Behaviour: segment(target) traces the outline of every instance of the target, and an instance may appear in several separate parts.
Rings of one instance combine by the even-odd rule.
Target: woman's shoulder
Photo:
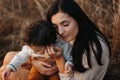
[[[102,49],[103,53],[105,51],[109,52],[109,48],[107,43],[106,40],[100,37],[97,38],[99,39]]]
[[[101,59],[103,64],[109,63],[109,56],[110,54],[109,47],[105,39],[98,36],[98,39],[100,43],[102,51],[102,58]],[[94,45],[93,47],[96,51],[97,46],[98,45]],[[93,54],[92,54],[93,56],[95,55]]]

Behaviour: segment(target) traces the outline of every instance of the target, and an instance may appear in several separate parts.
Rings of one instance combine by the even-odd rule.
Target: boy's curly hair
[[[24,31],[23,37],[22,38],[23,42],[29,45],[32,44],[32,45],[41,46],[45,46],[49,45],[54,44],[57,38],[57,36],[56,32],[49,23],[48,21],[42,20],[40,21],[36,21],[38,22],[33,23],[27,27]]]

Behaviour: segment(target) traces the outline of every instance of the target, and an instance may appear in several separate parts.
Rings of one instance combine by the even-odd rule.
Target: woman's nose
[[[61,27],[60,26],[58,31],[60,35],[64,33],[64,29]]]

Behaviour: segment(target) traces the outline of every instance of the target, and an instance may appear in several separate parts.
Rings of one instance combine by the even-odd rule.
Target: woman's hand
[[[56,65],[54,66],[52,66],[44,62],[40,61],[39,61],[32,59],[32,65],[38,70],[40,74],[45,75],[51,75],[59,71],[58,70],[58,69]]]

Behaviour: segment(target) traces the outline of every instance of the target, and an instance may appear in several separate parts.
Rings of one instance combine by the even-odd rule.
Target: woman
[[[98,28],[86,15],[81,9],[77,3],[73,0],[55,0],[55,1],[51,6],[48,12],[47,18],[50,23],[51,23],[58,33],[62,39],[66,41],[71,43],[73,47],[71,54],[73,59],[74,68],[74,72],[73,75],[75,80],[103,80],[104,77],[108,67],[110,54],[111,52],[109,44],[106,38],[105,37]]]

